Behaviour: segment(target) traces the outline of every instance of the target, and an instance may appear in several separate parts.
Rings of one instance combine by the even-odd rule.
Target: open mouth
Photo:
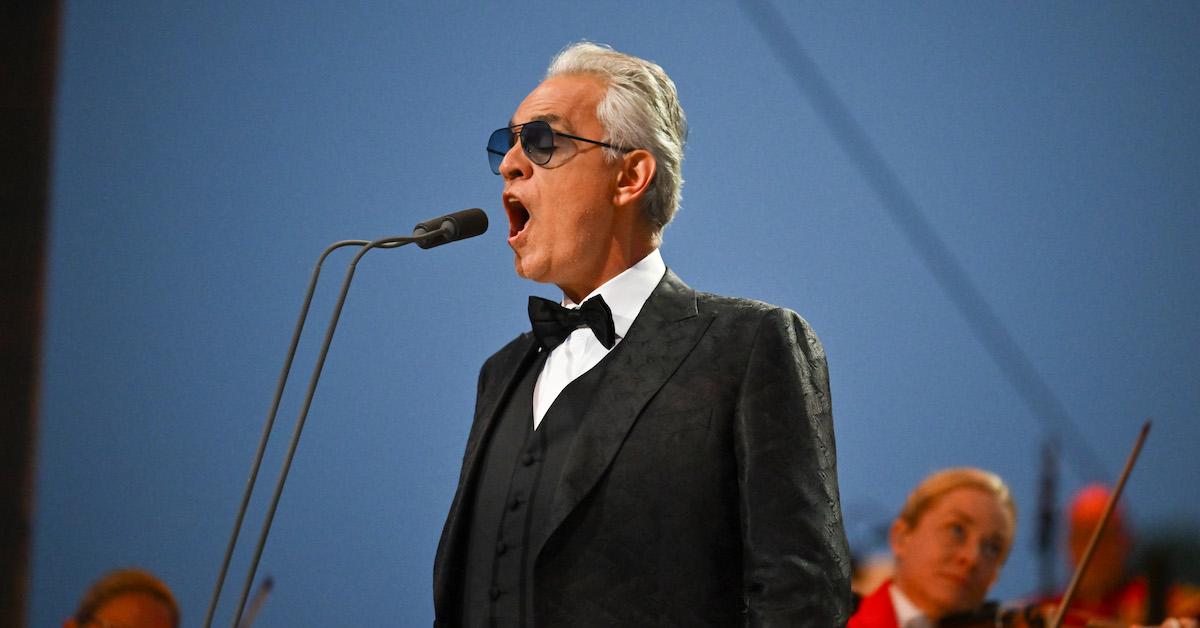
[[[504,205],[509,221],[510,228],[508,236],[510,239],[516,236],[524,230],[530,218],[530,213],[520,201],[519,199],[511,196],[506,196],[504,200]]]

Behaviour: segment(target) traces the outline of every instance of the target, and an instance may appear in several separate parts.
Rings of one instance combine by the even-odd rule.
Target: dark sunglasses
[[[522,124],[498,129],[491,134],[486,148],[492,172],[500,175],[500,166],[505,156],[519,138],[522,149],[531,162],[540,166],[548,164],[557,149],[574,147],[568,142],[561,141],[557,138],[566,138],[624,151],[630,150],[599,141],[571,135],[553,130],[547,121],[536,120]]]

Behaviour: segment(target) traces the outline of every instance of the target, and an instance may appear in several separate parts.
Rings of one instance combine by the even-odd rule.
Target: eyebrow
[[[554,123],[562,121],[562,117],[556,114],[542,114],[533,117],[525,122],[534,121],[544,121],[548,123]],[[514,120],[510,119],[508,125],[509,128],[519,125]]]
[[[953,515],[955,520],[961,520],[976,526],[977,521],[967,513],[958,509],[952,509],[949,514]],[[996,531],[987,537],[990,540],[996,540],[1005,543],[1007,538],[1003,531]]]
[[[961,510],[956,509],[952,509],[950,513],[959,519],[963,519],[969,522],[974,523],[975,519],[967,513]]]

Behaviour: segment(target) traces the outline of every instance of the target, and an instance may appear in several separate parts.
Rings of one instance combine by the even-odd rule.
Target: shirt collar
[[[583,301],[598,294],[602,296],[612,312],[615,331],[619,339],[626,335],[634,320],[665,273],[666,267],[659,250],[656,248],[639,262],[609,280],[586,296]],[[565,307],[579,307],[570,298],[564,295],[562,303]]]
[[[897,618],[897,625],[903,628],[924,628],[932,625],[924,614],[901,590],[894,581],[888,589]]]

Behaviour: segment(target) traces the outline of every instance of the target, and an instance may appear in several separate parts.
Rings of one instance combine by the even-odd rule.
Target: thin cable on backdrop
[[[876,193],[893,220],[1009,382],[1050,435],[1064,434],[1065,451],[1074,452],[1065,458],[1082,481],[1095,481],[1110,478],[1102,461],[1089,446],[1087,440],[1055,394],[933,227],[889,165],[786,24],[783,15],[767,0],[741,0],[740,7],[813,107],[829,127],[833,135]]]

